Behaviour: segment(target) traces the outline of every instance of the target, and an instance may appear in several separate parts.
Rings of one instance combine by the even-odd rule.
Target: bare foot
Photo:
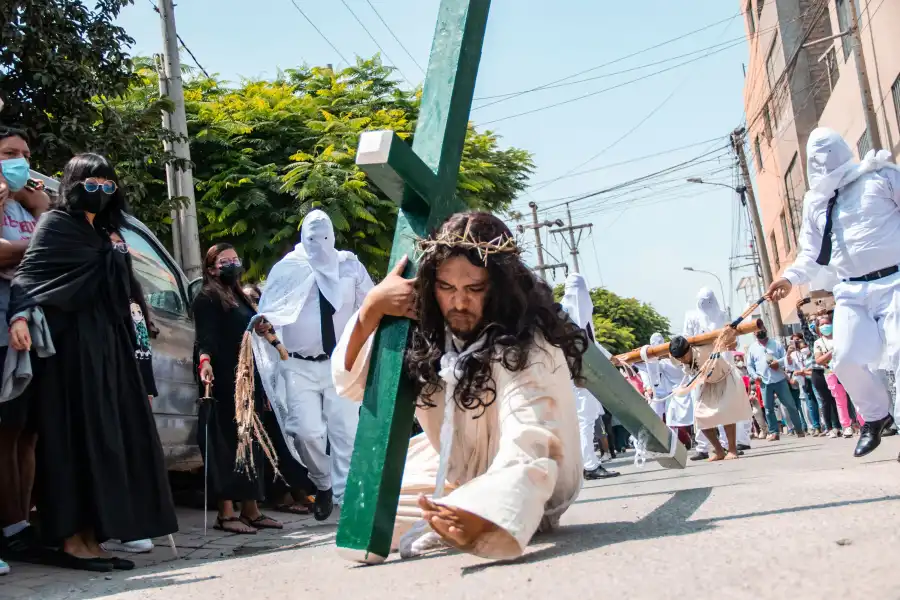
[[[728,452],[724,458],[724,460],[735,460],[739,458],[739,454],[732,452]]]
[[[709,454],[708,462],[715,462],[723,460],[726,458],[726,454],[723,450],[719,452],[714,452]]]

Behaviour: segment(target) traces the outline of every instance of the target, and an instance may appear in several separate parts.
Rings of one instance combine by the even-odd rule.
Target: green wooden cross
[[[466,208],[456,196],[456,185],[491,0],[441,0],[436,28],[413,145],[409,146],[392,131],[364,132],[360,139],[356,162],[388,197],[400,205],[390,261],[391,266],[406,254],[411,258],[406,277],[415,273],[414,255],[415,239],[423,237],[452,214]],[[377,331],[336,542],[342,556],[359,562],[380,563],[388,556],[413,418],[415,399],[411,384],[402,374],[410,322],[400,318],[385,318]],[[650,450],[668,451],[671,433],[595,347],[584,357],[590,374],[589,389],[633,432],[646,427],[650,435]]]

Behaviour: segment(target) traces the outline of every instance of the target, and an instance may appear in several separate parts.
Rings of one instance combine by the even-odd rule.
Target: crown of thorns
[[[476,240],[470,231],[471,223],[468,223],[463,233],[445,231],[434,237],[419,240],[418,247],[420,258],[435,251],[439,248],[461,248],[477,251],[481,260],[487,265],[488,257],[493,254],[501,254],[506,253],[519,254],[520,250],[513,238],[505,235],[500,235],[493,239],[484,241]]]

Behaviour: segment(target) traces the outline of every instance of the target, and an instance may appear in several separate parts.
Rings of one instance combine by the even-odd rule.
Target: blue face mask
[[[10,191],[15,192],[20,190],[25,187],[30,175],[30,165],[26,158],[15,158],[6,160],[0,161],[0,171],[8,184]]]
[[[831,336],[833,332],[833,326],[830,324],[824,324],[819,326],[820,331],[823,336]]]
[[[815,323],[810,323],[808,326],[809,330],[814,334],[816,333],[816,327]]]

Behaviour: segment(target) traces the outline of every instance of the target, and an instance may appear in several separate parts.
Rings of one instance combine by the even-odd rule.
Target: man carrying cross
[[[553,528],[581,490],[582,468],[577,414],[571,381],[581,379],[582,357],[589,345],[586,334],[557,309],[551,289],[526,266],[508,228],[493,214],[473,212],[453,214],[435,233],[418,243],[421,259],[415,280],[400,276],[407,261],[402,259],[384,281],[372,290],[346,328],[333,356],[332,369],[338,394],[361,401],[368,377],[374,334],[383,317],[404,316],[414,319],[401,377],[407,377],[415,391],[416,416],[425,433],[410,439],[391,546],[407,557],[441,542],[481,557],[506,559],[520,556],[536,531]]]

